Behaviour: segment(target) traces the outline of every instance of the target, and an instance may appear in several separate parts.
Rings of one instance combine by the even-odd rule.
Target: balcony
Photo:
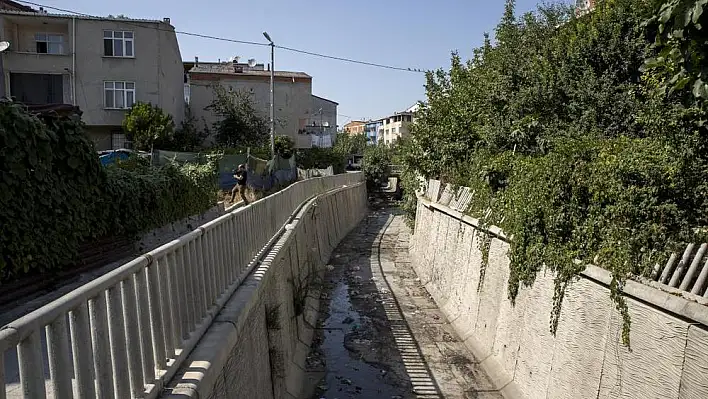
[[[5,14],[0,16],[4,23],[3,37],[10,42],[10,48],[3,55],[5,69],[11,72],[42,73],[67,73],[71,65],[71,47],[70,24],[69,20],[53,17],[39,15],[11,15]]]

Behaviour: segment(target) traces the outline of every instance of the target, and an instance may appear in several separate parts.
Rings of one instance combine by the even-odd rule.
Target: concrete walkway
[[[488,378],[478,367],[478,362],[466,349],[444,316],[420,283],[411,267],[408,252],[409,229],[405,225],[403,216],[394,208],[386,208],[371,211],[367,218],[343,240],[332,256],[324,282],[319,330],[308,360],[308,379],[304,385],[317,387],[311,398],[501,398],[500,394],[492,389]]]

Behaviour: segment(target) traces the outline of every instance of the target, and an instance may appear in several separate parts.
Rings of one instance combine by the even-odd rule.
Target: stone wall
[[[319,309],[319,281],[325,270],[324,266],[334,249],[350,230],[356,226],[366,213],[367,201],[365,184],[361,183],[333,191],[308,202],[299,212],[262,262],[235,292],[164,393],[162,397],[177,398],[224,398],[275,399],[299,397],[304,379],[304,363],[310,348]]]
[[[507,398],[642,398],[708,398],[708,310],[705,306],[633,281],[628,281],[625,291],[631,317],[631,351],[621,344],[621,318],[610,299],[609,284],[611,275],[605,270],[590,265],[567,290],[555,338],[549,331],[554,285],[551,273],[540,272],[532,288],[521,288],[514,307],[508,299],[509,242],[498,228],[491,227],[492,238],[487,267],[480,283],[482,256],[477,244],[478,221],[446,206],[419,198],[416,225],[410,248],[413,266],[422,282],[451,321],[462,338],[492,377]]]

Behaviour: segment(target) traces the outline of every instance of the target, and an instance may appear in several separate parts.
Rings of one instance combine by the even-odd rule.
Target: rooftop
[[[0,9],[0,14],[7,15],[34,17],[69,19],[73,18],[83,20],[107,21],[118,22],[131,22],[152,23],[169,24],[171,27],[169,17],[162,20],[140,19],[121,17],[112,17],[114,16],[105,17],[93,16],[81,14],[67,14],[49,13],[45,11],[21,11],[4,9]]]
[[[319,96],[313,95],[312,96],[321,100],[326,101],[332,103],[336,105],[338,105],[340,104],[336,102]]]
[[[270,76],[270,71],[268,70],[251,69],[240,64],[235,64],[231,62],[213,63],[215,62],[200,62],[188,70],[190,74],[198,73],[218,74],[242,76]],[[303,72],[275,71],[274,75],[277,77],[296,78],[311,78],[311,76]]]

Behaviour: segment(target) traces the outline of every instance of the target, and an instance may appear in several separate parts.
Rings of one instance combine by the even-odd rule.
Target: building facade
[[[184,115],[183,76],[182,62],[175,32],[168,18],[161,21],[120,18],[101,18],[47,13],[43,11],[32,12],[0,9],[0,30],[3,40],[10,42],[10,48],[2,54],[2,71],[0,78],[4,87],[4,95],[20,102],[34,105],[64,103],[78,106],[83,113],[82,118],[98,150],[126,147],[131,147],[121,128],[126,111],[136,102],[148,102],[158,106],[180,123]]]
[[[312,95],[312,77],[303,72],[274,71],[275,135],[286,135],[293,139],[296,148],[308,148],[312,146],[312,132],[323,133],[336,129],[336,109],[337,103]],[[206,108],[214,101],[214,86],[219,85],[235,90],[249,93],[257,109],[261,110],[261,116],[270,120],[270,67],[266,68],[263,64],[240,63],[236,60],[225,62],[201,62],[197,60],[193,63],[185,63],[185,69],[188,69],[188,97],[190,110],[195,117],[209,128],[219,117]]]
[[[383,124],[383,120],[378,120],[374,121],[367,121],[364,128],[364,132],[367,137],[367,144],[374,145],[378,143],[378,133]]]
[[[344,125],[343,130],[346,133],[350,135],[364,134],[364,130],[366,122],[365,121],[353,120],[355,121],[351,121]]]
[[[311,136],[311,146],[327,148],[332,146],[336,137],[337,125],[337,111],[338,103],[318,96],[312,95],[312,103],[310,119],[304,131]]]

